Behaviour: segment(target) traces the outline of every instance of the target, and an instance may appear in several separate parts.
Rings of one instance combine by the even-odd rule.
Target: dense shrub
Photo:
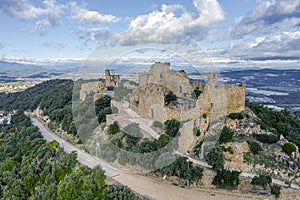
[[[296,148],[294,144],[289,142],[285,143],[282,147],[283,151],[289,155],[293,152],[296,152]]]
[[[104,96],[100,98],[95,101],[95,111],[98,118],[98,121],[99,123],[106,122],[106,115],[112,114],[111,101],[111,97],[107,95]]]
[[[240,120],[244,118],[243,114],[241,113],[231,113],[227,116],[231,119],[236,119]]]
[[[173,119],[165,121],[165,133],[170,136],[173,137],[175,137],[179,132],[180,126],[180,122],[175,119]]]
[[[279,136],[274,134],[253,134],[254,138],[259,141],[263,143],[268,143],[270,144],[275,143],[279,140]]]
[[[258,154],[259,152],[263,150],[261,146],[258,142],[252,141],[247,141],[250,151],[254,154]]]
[[[166,106],[170,105],[175,104],[177,100],[177,96],[171,91],[165,95],[164,99],[165,105],[168,105]]]
[[[279,198],[280,194],[281,187],[277,185],[273,185],[272,187],[271,185],[271,194],[272,194],[277,198]]]
[[[157,121],[156,120],[153,124],[154,126],[159,128],[162,129],[163,128],[163,124],[161,122]]]
[[[161,171],[165,174],[169,176],[176,176],[180,178],[185,179],[190,181],[190,183],[198,183],[201,181],[203,173],[203,168],[198,166],[194,166],[191,161],[190,161],[185,157],[179,157],[177,160],[170,165],[161,169]]]
[[[224,126],[222,130],[219,138],[218,141],[219,144],[230,142],[234,139],[233,138],[234,132],[229,128],[225,126]]]
[[[207,154],[206,159],[208,164],[211,165],[214,170],[222,170],[224,167],[224,160],[225,160],[222,149],[222,148],[218,146],[216,147],[215,147]]]
[[[213,185],[216,185],[223,188],[235,187],[239,185],[240,181],[239,178],[240,172],[236,171],[231,171],[224,169],[217,171],[217,175],[214,177],[213,181]]]
[[[264,186],[264,187],[271,184],[272,182],[272,178],[268,175],[259,175],[261,176],[256,176],[252,179],[251,184],[254,185]]]
[[[114,123],[109,125],[108,128],[108,133],[111,135],[113,135],[120,131],[120,129],[118,123],[115,121]]]

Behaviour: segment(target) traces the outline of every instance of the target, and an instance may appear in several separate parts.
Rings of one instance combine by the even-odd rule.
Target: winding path
[[[97,166],[101,166],[102,169],[105,170],[105,175],[109,177],[113,177],[118,175],[122,172],[120,170],[110,165],[104,161],[87,153],[75,146],[59,137],[50,131],[42,124],[36,119],[31,117],[31,121],[33,125],[38,127],[43,137],[48,141],[56,140],[60,145],[62,147],[63,147],[65,152],[69,153],[73,151],[77,152],[77,160],[84,165],[85,165],[91,168],[95,168]]]

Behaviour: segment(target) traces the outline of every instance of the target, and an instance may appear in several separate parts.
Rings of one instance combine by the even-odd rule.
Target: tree
[[[165,133],[170,136],[173,137],[175,137],[179,132],[180,126],[180,122],[175,119],[173,119],[165,121]]]
[[[177,96],[171,91],[165,95],[164,100],[166,106],[167,106],[175,104],[175,103],[177,100]]]
[[[113,135],[120,131],[120,129],[118,123],[115,121],[114,123],[109,125],[108,128],[108,133],[111,135]]]
[[[57,200],[76,200],[78,196],[78,190],[76,184],[76,182],[72,179],[67,179],[67,180],[60,182],[59,187],[58,185]]]
[[[279,140],[279,136],[274,134],[253,134],[254,138],[259,141],[263,143],[268,143],[270,144],[275,143]]]
[[[127,186],[119,185],[110,185],[105,188],[104,195],[104,200],[120,199],[125,200],[134,200],[139,199]]]
[[[217,171],[217,175],[214,177],[213,182],[214,185],[217,185],[224,188],[229,187],[234,187],[238,186],[240,182],[239,178],[240,172],[236,171],[231,171],[224,169]]]
[[[244,118],[243,114],[241,113],[231,113],[227,116],[232,119],[236,119],[240,120]]]
[[[264,187],[271,184],[272,182],[272,178],[268,175],[261,175],[257,176],[253,177],[253,178],[251,182],[252,185],[259,185]]]
[[[30,191],[30,194],[33,194],[35,190],[35,185],[37,184],[38,176],[32,172],[29,173],[25,176],[23,180],[23,184],[25,188],[29,193]]]
[[[223,152],[221,148],[222,147],[216,146],[218,147],[215,147],[207,154],[206,159],[209,165],[211,165],[214,170],[220,170],[224,169],[224,164],[225,156],[224,158]]]
[[[259,152],[263,150],[261,146],[258,142],[252,141],[247,140],[249,141],[247,141],[250,151],[254,154],[258,154]]]
[[[276,198],[279,198],[280,194],[281,187],[277,185],[273,185],[272,187],[271,185],[271,194],[275,195]]]
[[[172,139],[169,135],[165,134],[162,134],[156,141],[155,139],[155,144],[158,150],[159,149],[165,147]]]
[[[234,133],[231,129],[226,126],[224,126],[222,130],[219,138],[218,141],[219,144],[230,142],[234,139],[233,138]]]
[[[288,142],[284,144],[282,148],[284,152],[288,154],[289,155],[291,155],[292,152],[296,152],[296,148],[294,144],[289,142]]]

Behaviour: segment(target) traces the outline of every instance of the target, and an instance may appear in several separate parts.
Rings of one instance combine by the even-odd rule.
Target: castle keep
[[[163,121],[174,118],[181,121],[186,120],[200,118],[203,116],[199,123],[203,123],[207,124],[211,121],[232,113],[239,112],[245,110],[245,84],[239,85],[230,85],[218,84],[218,73],[207,73],[207,83],[206,85],[200,82],[196,82],[190,83],[190,80],[185,71],[180,71],[170,70],[170,63],[163,63],[157,62],[151,66],[149,72],[139,74],[139,87],[133,91],[130,101],[130,107],[143,117],[152,119],[155,121]],[[166,106],[164,100],[165,95],[171,91],[177,96],[177,105]],[[194,90],[199,90],[201,94],[197,98],[195,94]]]

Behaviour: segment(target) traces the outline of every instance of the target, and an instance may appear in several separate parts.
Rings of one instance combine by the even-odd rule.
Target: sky
[[[82,1],[68,0],[0,0],[0,61],[40,64],[84,61],[100,46],[103,57],[117,56],[131,49],[154,46],[173,45],[177,47],[189,41],[201,48],[214,63],[223,67],[251,67],[300,68],[300,0],[164,0],[99,0],[95,1],[89,0]]]

